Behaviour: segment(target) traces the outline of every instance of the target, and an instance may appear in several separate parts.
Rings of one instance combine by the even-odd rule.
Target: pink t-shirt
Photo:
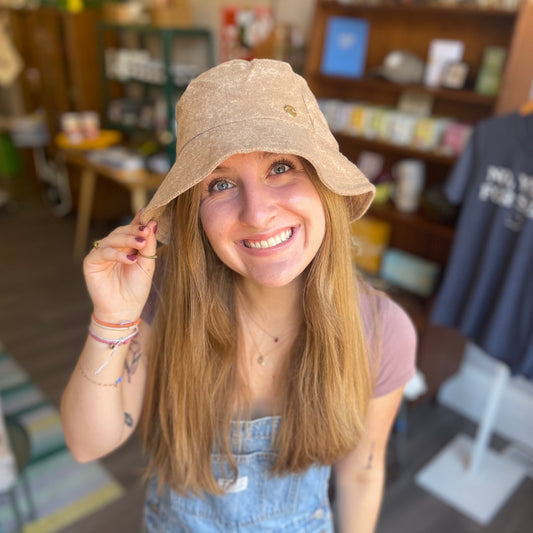
[[[406,384],[414,375],[416,370],[415,363],[416,358],[417,338],[415,327],[406,312],[388,296],[361,283],[360,288],[360,302],[361,318],[369,347],[371,372],[376,376],[373,397],[381,397]]]
[[[415,365],[417,338],[414,326],[407,314],[402,308],[385,294],[373,289],[361,281],[360,286],[360,293],[361,319],[369,348],[371,372],[375,379],[373,397],[381,397],[406,384],[415,375]],[[149,298],[141,316],[147,323],[151,324],[155,314],[156,298],[153,286]],[[159,285],[161,276],[156,276],[154,285]]]

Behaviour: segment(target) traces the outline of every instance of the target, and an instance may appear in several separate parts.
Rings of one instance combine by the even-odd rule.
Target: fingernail
[[[129,261],[135,262],[137,260],[137,256],[136,255],[128,254],[127,256],[128,260],[131,260]]]
[[[144,231],[144,230],[146,226],[142,225],[140,225],[139,228],[140,231]]]
[[[158,224],[156,222],[153,228],[153,233],[156,234],[158,228]]]
[[[135,240],[140,243],[144,243],[145,242],[145,238],[141,237],[136,237]]]
[[[138,212],[139,214],[143,212],[145,209],[145,207],[142,207]]]

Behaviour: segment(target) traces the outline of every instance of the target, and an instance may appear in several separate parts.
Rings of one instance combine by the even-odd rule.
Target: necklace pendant
[[[265,359],[264,359],[263,355],[259,355],[259,357],[257,359],[258,364],[264,367],[266,363]]]

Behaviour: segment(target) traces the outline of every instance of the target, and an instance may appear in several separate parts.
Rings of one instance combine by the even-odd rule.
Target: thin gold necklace
[[[267,363],[267,357],[282,345],[278,343],[265,353],[260,350],[257,344],[255,337],[249,332],[249,336],[257,354],[255,360],[260,366],[265,367]],[[289,337],[287,336],[281,341],[283,342]],[[274,342],[280,342],[279,341]]]
[[[272,339],[274,343],[278,343],[286,339],[297,327],[297,324],[287,330],[282,336],[278,335],[274,335],[269,332],[254,318],[252,314],[247,308],[246,304],[241,299],[241,303],[240,308],[255,325],[266,335]]]
[[[281,346],[289,338],[289,334],[295,329],[292,328],[281,337],[273,336],[271,335],[255,321],[252,318],[249,313],[246,313],[247,317],[250,318],[254,325],[258,326],[265,336],[264,339],[267,336],[274,340],[274,345],[269,349],[266,352],[261,350],[258,345],[256,338],[253,334],[249,324],[246,323],[243,316],[240,318],[243,336],[246,331],[247,332],[257,356],[253,358],[260,366],[265,367],[267,363],[268,356]]]

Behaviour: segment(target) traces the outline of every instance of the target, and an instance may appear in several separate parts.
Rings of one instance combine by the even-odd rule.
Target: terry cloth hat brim
[[[178,104],[178,129],[183,122],[184,129],[178,132],[177,154],[175,162],[141,217],[143,224],[152,219],[158,220],[158,240],[164,243],[168,242],[169,224],[166,208],[169,202],[210,175],[223,161],[236,154],[259,151],[292,154],[306,159],[315,169],[320,180],[332,191],[347,198],[351,219],[356,220],[366,211],[374,197],[374,187],[355,165],[339,152],[337,144],[304,79],[295,74],[286,63],[269,60],[256,60],[251,62],[236,60],[218,66],[202,75],[189,85],[191,96],[187,99],[187,90]],[[237,86],[232,88],[223,83],[214,87],[209,92],[209,76],[217,69],[229,68]],[[266,77],[267,84],[266,103],[258,103],[251,108],[250,100],[258,97],[256,88],[259,84],[265,90],[258,77],[257,70]],[[213,90],[221,93],[218,99],[218,109],[209,109],[209,99],[213,100]],[[180,114],[193,113],[187,103],[197,103],[194,113],[201,113],[201,117],[185,116],[180,121]],[[207,107],[203,107],[198,101],[199,96],[205,97]],[[290,86],[298,85],[292,96]],[[197,124],[205,120],[203,128]],[[251,69],[256,71],[250,76]]]
[[[261,119],[256,121],[237,122],[212,129],[188,144],[182,151],[150,203],[148,212],[142,214],[158,220],[158,239],[166,243],[169,220],[164,215],[164,210],[169,202],[211,174],[217,166],[236,153],[246,153],[258,151],[299,155],[310,162],[317,172],[319,179],[334,192],[347,197],[351,219],[356,220],[366,211],[374,197],[374,187],[365,180],[358,179],[360,172],[346,157],[317,141],[311,132],[303,131],[296,127],[279,131],[274,120]],[[224,136],[216,130],[224,128]],[[191,182],[191,175],[197,175],[195,179]],[[235,149],[237,137],[239,149]]]

